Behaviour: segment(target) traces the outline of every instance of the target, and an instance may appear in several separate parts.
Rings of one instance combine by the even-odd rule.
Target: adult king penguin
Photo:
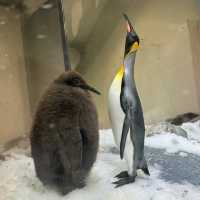
[[[113,131],[114,138],[117,145],[120,150],[120,155],[121,159],[125,158],[128,166],[128,170],[122,172],[116,176],[119,180],[113,183],[118,187],[134,182],[137,175],[137,169],[142,169],[145,174],[150,175],[146,161],[144,155],[144,147],[145,129],[142,106],[138,94],[134,78],[134,68],[136,53],[139,48],[140,42],[139,38],[132,26],[128,16],[124,14],[125,19],[127,22],[127,34],[126,38],[124,60],[123,65],[119,69],[110,87],[108,96],[109,100],[109,114]]]

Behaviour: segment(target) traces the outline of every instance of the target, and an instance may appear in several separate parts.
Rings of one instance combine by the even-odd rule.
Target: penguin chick
[[[70,71],[64,73],[55,80],[52,83],[40,102],[34,119],[30,137],[31,143],[31,151],[35,166],[36,174],[44,185],[55,185],[64,195],[77,188],[81,188],[85,186],[85,180],[89,173],[96,159],[98,148],[99,135],[98,128],[98,120],[96,108],[93,102],[89,91],[100,94],[96,89],[88,85],[81,75],[74,71]]]

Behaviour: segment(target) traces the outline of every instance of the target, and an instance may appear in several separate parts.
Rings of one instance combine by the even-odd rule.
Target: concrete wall
[[[108,0],[75,0],[77,1],[71,0],[65,0],[64,2],[63,0],[65,13],[67,32],[69,41],[71,45],[71,47],[75,48],[79,48],[79,51],[84,52],[84,48],[87,43],[91,39],[90,36],[96,26],[97,21],[102,18],[103,12],[104,14],[104,9],[107,4]],[[100,32],[99,35],[100,37]]]
[[[64,71],[63,57],[62,46],[60,36],[60,28],[59,26],[57,9],[51,9],[47,10],[43,9],[39,9],[36,13],[25,21],[24,28],[25,50],[25,54],[27,67],[28,77],[29,82],[28,82],[30,94],[30,100],[32,112],[33,114],[39,101],[41,96],[52,80]]]
[[[188,24],[190,35],[190,41],[192,53],[192,57],[194,70],[194,75],[197,88],[198,92],[198,101],[200,105],[200,36],[200,20],[188,20]]]
[[[51,7],[50,4],[54,4],[56,2],[51,0],[48,3],[49,6],[43,6],[39,9],[31,16],[25,19],[24,27],[25,49],[26,60],[28,75],[29,86],[31,107],[33,114],[37,106],[39,100],[41,96],[52,80],[64,71],[63,54],[60,33],[60,28],[58,18],[58,12],[56,6]],[[103,8],[105,4],[106,0],[103,0],[99,2],[91,0],[87,1],[77,0],[78,1],[68,0],[64,2],[66,18],[67,31],[70,47],[69,51],[71,64],[72,68],[74,68],[80,64],[81,56],[84,55],[84,48],[86,42],[87,44],[88,39],[99,16],[100,12]]]
[[[74,50],[71,57],[74,63],[78,64],[77,70],[82,73],[89,83],[97,87],[102,92],[102,96],[93,96],[97,105],[100,117],[100,123],[101,127],[105,128],[110,126],[107,112],[107,93],[118,66],[122,63],[126,30],[125,24],[121,14],[125,11],[133,22],[138,33],[141,38],[141,48],[137,55],[136,67],[136,79],[139,92],[144,109],[146,122],[149,123],[159,121],[187,111],[200,112],[200,107],[198,99],[199,92],[197,88],[198,72],[198,64],[195,64],[194,57],[195,48],[191,39],[193,33],[194,27],[189,31],[188,20],[199,20],[198,9],[196,0],[171,0],[167,1],[163,0],[103,0],[99,1],[87,0],[66,0],[64,2],[68,37],[70,46]],[[28,44],[26,50],[30,72],[29,81],[30,79],[31,103],[34,110],[41,95],[51,80],[64,70],[58,23],[56,16],[56,12],[49,10],[42,14],[40,11],[35,13],[32,17],[27,20],[26,27],[26,33]]]
[[[11,139],[21,136],[28,132],[29,127],[30,123],[30,114],[28,97],[28,93],[26,81],[26,76],[24,60],[23,47],[20,17],[21,17],[16,10],[0,7],[0,90],[1,94],[0,103],[0,144],[4,143]]]
[[[167,1],[161,0],[133,0],[117,1],[111,0],[105,7],[93,30],[94,30],[90,36],[79,71],[86,77],[89,82],[93,83],[102,93],[102,97],[95,97],[100,115],[100,121],[101,127],[109,127],[109,122],[107,112],[107,94],[109,86],[116,71],[118,66],[122,63],[122,59],[124,47],[125,31],[125,24],[121,14],[122,11],[127,13],[133,22],[138,33],[141,38],[141,48],[137,55],[136,66],[136,80],[139,92],[144,109],[145,115],[145,119],[147,123],[154,122],[174,116],[179,113],[190,111],[195,112],[199,112],[200,108],[198,100],[198,93],[195,81],[194,71],[192,59],[192,53],[190,43],[190,37],[187,22],[188,19],[198,19],[198,14],[196,1],[181,0],[171,0]]]

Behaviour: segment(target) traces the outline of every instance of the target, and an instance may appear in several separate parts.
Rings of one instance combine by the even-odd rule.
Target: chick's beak
[[[102,94],[98,91],[98,90],[93,87],[89,85],[84,85],[80,87],[86,90],[88,90],[92,92],[97,94],[98,95]]]

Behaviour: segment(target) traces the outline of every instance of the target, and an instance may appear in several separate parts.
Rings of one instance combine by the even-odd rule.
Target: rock
[[[187,138],[187,132],[180,127],[178,126],[176,126],[168,122],[161,122],[159,123],[147,126],[146,127],[146,134],[147,136],[151,136],[157,134],[159,134],[163,132],[173,133],[179,136],[181,136],[185,138]]]
[[[200,116],[200,115],[196,113],[188,112],[189,113],[185,113],[175,116],[177,117],[171,118],[166,120],[166,122],[168,122],[175,125],[181,125],[186,122],[190,122],[196,119],[198,120]]]

